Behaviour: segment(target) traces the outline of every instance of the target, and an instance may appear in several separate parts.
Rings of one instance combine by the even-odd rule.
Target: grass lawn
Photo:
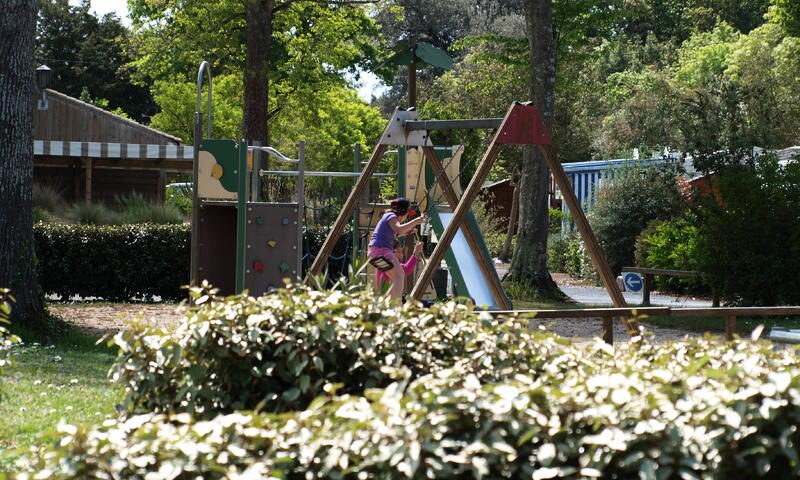
[[[2,389],[5,395],[0,402],[0,451],[27,447],[48,441],[47,434],[52,432],[62,419],[71,423],[88,424],[99,424],[108,417],[116,417],[114,406],[122,400],[121,392],[109,383],[106,375],[115,357],[115,352],[104,343],[96,345],[97,337],[88,336],[69,329],[54,345],[46,346],[33,343],[28,343],[12,348],[9,356],[15,364],[5,369],[2,379]],[[13,453],[0,459],[0,472],[13,469],[13,461],[20,455]]]

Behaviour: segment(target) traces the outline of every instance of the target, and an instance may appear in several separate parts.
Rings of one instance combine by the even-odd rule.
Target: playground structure
[[[406,147],[421,147],[425,158],[430,166],[453,211],[439,238],[436,246],[410,294],[411,298],[419,299],[431,280],[434,272],[458,233],[463,234],[473,253],[480,251],[472,228],[463,228],[471,205],[477,196],[481,186],[504,144],[535,145],[540,149],[555,180],[560,189],[593,261],[610,296],[615,307],[622,308],[627,306],[575,194],[563,169],[552,152],[552,141],[538,111],[533,105],[516,102],[510,106],[503,118],[487,119],[443,120],[422,121],[415,111],[396,109],[353,189],[309,271],[310,275],[321,273],[326,261],[345,226],[379,161],[390,145]],[[430,140],[429,131],[434,130],[459,129],[473,129],[478,128],[497,129],[474,175],[460,199],[456,195]],[[501,306],[506,298],[499,281],[495,283],[496,273],[492,276],[493,266],[485,263],[482,255],[476,253],[475,258],[483,277],[489,285],[493,297]],[[639,335],[638,323],[631,318],[622,318],[630,336]]]
[[[504,144],[538,145],[562,193],[607,291],[616,307],[623,308],[627,306],[563,169],[552,154],[552,141],[537,109],[533,105],[514,102],[502,118],[422,121],[415,110],[396,109],[384,130],[371,156],[360,173],[339,172],[342,176],[357,175],[357,181],[308,271],[309,276],[321,274],[346,225],[353,221],[354,241],[360,228],[372,228],[371,221],[364,225],[357,208],[380,160],[392,144],[399,150],[413,148],[420,157],[416,163],[418,179],[425,163],[425,204],[439,241],[411,289],[410,297],[418,300],[430,287],[433,276],[444,258],[456,274],[455,282],[478,304],[493,310],[510,310],[511,304],[504,291],[469,208]],[[302,243],[304,212],[304,144],[300,143],[298,159],[289,158],[272,148],[212,138],[212,88],[210,66],[204,61],[198,70],[195,133],[192,225],[191,284],[198,285],[201,279],[209,281],[224,293],[237,293],[246,289],[255,296],[283,286],[284,279],[296,280],[302,273]],[[493,137],[464,193],[459,197],[454,188],[454,180],[448,173],[430,139],[430,130],[495,129]],[[286,203],[258,202],[260,175],[297,175],[296,202]],[[297,171],[268,171],[259,169],[260,153],[265,153],[281,161],[297,164]],[[204,72],[208,79],[208,116],[206,137],[202,139],[201,91]],[[437,185],[451,212],[440,211],[428,192]],[[623,322],[632,337],[640,333],[635,319],[623,317]],[[406,184],[408,162],[403,158],[399,165],[401,183]],[[415,199],[419,200],[420,191],[416,185]],[[232,262],[236,267],[231,275],[230,268]],[[409,191],[411,185],[404,185],[404,191]],[[450,159],[455,156],[450,146]],[[313,172],[324,175],[334,172]]]
[[[288,158],[273,148],[247,144],[243,141],[212,139],[212,87],[210,66],[203,61],[198,72],[197,89],[197,108],[195,116],[194,145],[192,235],[190,280],[192,285],[198,285],[200,279],[208,280],[223,293],[237,293],[246,289],[257,295],[283,286],[283,277],[296,278],[301,271],[299,250],[302,244],[302,209],[304,190],[304,144],[300,143],[298,159]],[[298,179],[296,191],[297,201],[293,203],[267,203],[258,201],[259,153],[265,153],[281,161],[297,164]],[[208,77],[208,116],[206,137],[202,139],[202,118],[200,112],[203,73]]]

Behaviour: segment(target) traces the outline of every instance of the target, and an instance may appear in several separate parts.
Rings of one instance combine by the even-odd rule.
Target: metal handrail
[[[293,163],[298,163],[300,159],[294,159],[287,157],[272,147],[264,146],[248,146],[248,151],[254,151],[258,150],[266,153],[273,157],[286,162]]]
[[[324,171],[304,171],[304,176],[333,177],[357,177],[361,175],[361,172],[346,172]],[[296,171],[274,170],[259,170],[260,176],[272,175],[293,176],[299,173]],[[375,173],[372,177],[396,177],[397,174],[389,173]]]

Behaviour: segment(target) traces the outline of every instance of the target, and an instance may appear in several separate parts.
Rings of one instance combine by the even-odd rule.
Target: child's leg
[[[405,274],[397,257],[393,257],[393,269],[387,272],[392,282],[392,285],[390,291],[390,296],[394,299],[402,297],[405,281]]]

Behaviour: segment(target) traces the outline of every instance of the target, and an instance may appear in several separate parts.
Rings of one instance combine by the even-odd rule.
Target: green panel
[[[457,262],[456,258],[450,247],[445,254],[445,259],[456,287],[456,294],[460,296],[470,296],[466,288],[466,284]],[[476,218],[471,210],[468,210],[465,220],[465,224],[474,234],[481,248],[481,253],[491,266],[493,261],[477,224]],[[438,238],[441,236],[444,230],[442,222],[438,215],[435,205],[428,205],[428,214],[431,220],[431,224]],[[425,169],[426,188],[431,189],[436,182],[435,175],[426,161]],[[452,155],[452,148],[448,149],[436,150],[437,155],[441,162]],[[501,281],[493,269],[492,273],[495,277],[498,283]],[[509,305],[511,305],[510,299],[506,296]],[[430,202],[436,199],[429,199]]]
[[[239,181],[235,191],[238,191],[237,198],[237,239],[236,262],[235,268],[236,274],[236,294],[240,293],[244,290],[245,274],[244,261],[245,257],[246,239],[246,175],[236,175]],[[247,164],[247,145],[246,140],[242,139],[240,143],[238,159],[238,163],[236,167],[239,171],[246,172]]]
[[[220,180],[221,185],[229,192],[238,192],[238,147],[236,141],[229,139],[203,139],[200,144],[200,150],[210,152],[223,169],[223,174]]]
[[[416,56],[428,64],[447,70],[453,70],[453,59],[443,50],[431,44],[424,42],[418,42],[416,48]]]
[[[462,297],[470,297],[466,284],[458,264],[452,248],[448,248],[445,253],[445,260],[449,268],[451,277],[452,277],[454,286],[455,294]],[[436,209],[432,208],[428,212],[432,227],[438,238],[443,233],[444,227]]]

